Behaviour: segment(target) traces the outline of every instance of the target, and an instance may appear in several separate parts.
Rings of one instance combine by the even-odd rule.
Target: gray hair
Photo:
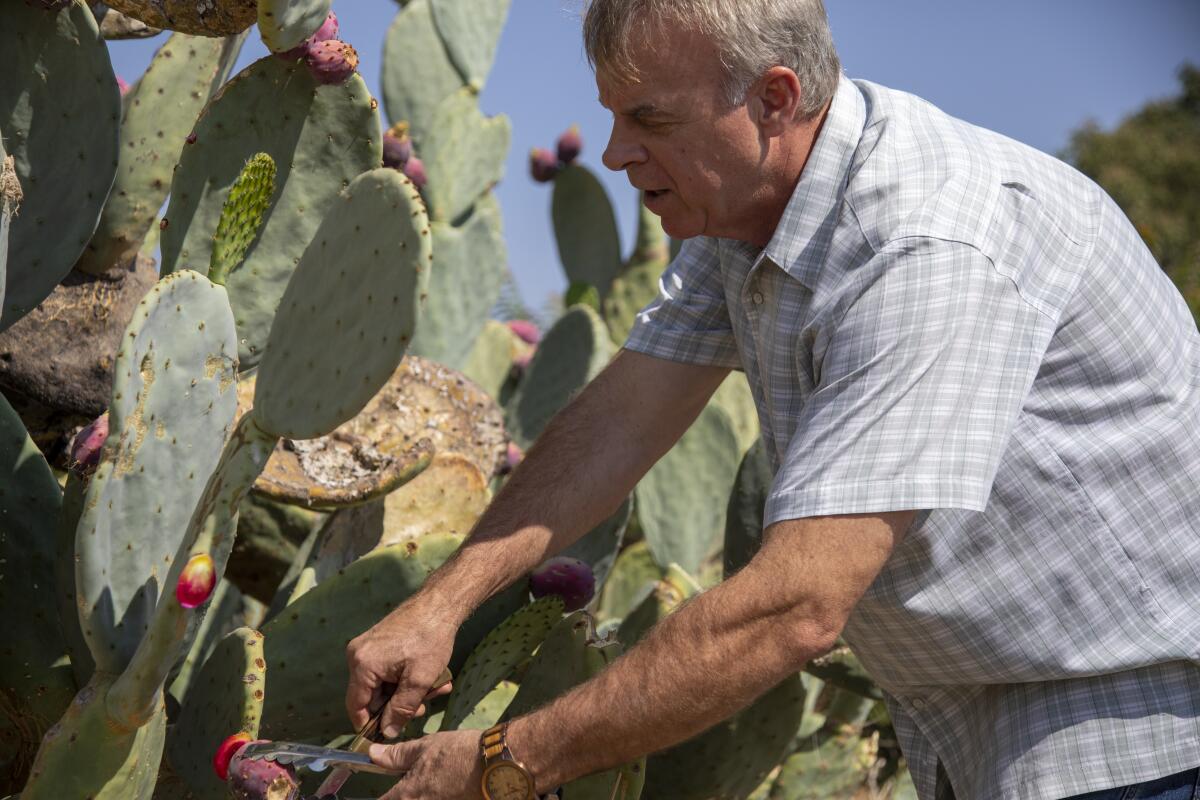
[[[801,118],[814,118],[836,92],[841,70],[822,0],[588,0],[583,27],[586,52],[592,67],[629,81],[638,78],[629,47],[636,35],[651,33],[654,25],[674,24],[709,37],[719,51],[726,74],[724,92],[731,107],[743,103],[751,86],[772,66],[785,66],[795,71],[803,89]]]

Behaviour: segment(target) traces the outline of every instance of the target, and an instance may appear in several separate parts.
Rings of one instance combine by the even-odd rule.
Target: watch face
[[[512,763],[501,761],[487,768],[484,775],[483,782],[487,797],[491,800],[526,800],[532,796],[533,786],[530,776],[524,770]]]

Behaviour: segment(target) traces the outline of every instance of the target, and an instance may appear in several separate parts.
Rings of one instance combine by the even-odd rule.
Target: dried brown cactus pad
[[[236,34],[248,28],[257,21],[257,0],[107,0],[107,5],[115,10],[155,28],[168,29],[189,34],[215,37]]]

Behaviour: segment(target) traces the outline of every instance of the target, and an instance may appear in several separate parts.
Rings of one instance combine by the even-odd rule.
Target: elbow
[[[811,608],[804,611],[789,615],[784,624],[784,636],[789,645],[789,663],[800,669],[812,659],[825,655],[837,647],[845,621],[840,615],[815,613]]]

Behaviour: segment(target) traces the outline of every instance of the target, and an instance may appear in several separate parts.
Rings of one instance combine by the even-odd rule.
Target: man
[[[1200,491],[1200,335],[1182,299],[1109,197],[1072,169],[1032,149],[951,118],[913,96],[842,77],[820,0],[592,0],[583,29],[603,103],[615,117],[604,164],[627,174],[672,236],[687,240],[617,358],[546,430],[458,553],[415,597],[349,646],[348,710],[357,725],[382,682],[400,685],[383,723],[393,729],[414,713],[448,659],[457,627],[477,605],[604,519],[690,424],[730,368],[744,369],[753,389],[775,477],[766,508],[762,549],[745,569],[680,609],[599,677],[507,727],[506,744],[544,793],[570,779],[676,744],[728,716],[844,636],[883,689],[921,798],[969,800],[1100,797],[1192,797],[1200,761]],[[373,750],[375,759],[408,771],[386,799],[480,797],[480,735],[468,730]]]

